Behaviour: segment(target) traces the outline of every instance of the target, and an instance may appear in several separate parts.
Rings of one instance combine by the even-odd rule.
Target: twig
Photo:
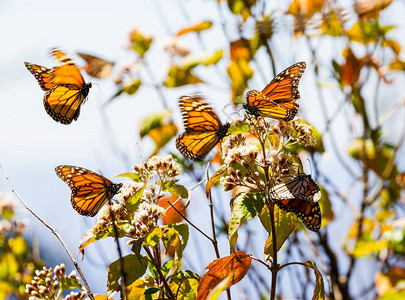
[[[115,238],[115,240],[119,257],[120,266],[121,272],[121,287],[122,299],[126,300],[127,299],[126,288],[126,281],[127,283],[126,277],[126,273],[124,269],[124,264],[121,247],[120,248],[118,229],[117,230],[116,220],[111,208],[111,201],[108,202],[109,207],[110,219],[111,217]]]
[[[215,225],[213,207],[213,203],[212,201],[211,190],[208,195],[209,202],[210,216],[211,222],[212,238],[213,236],[212,241],[215,251],[217,258],[220,258],[220,255],[217,242],[216,236]],[[210,164],[208,162],[206,170],[207,180],[208,181],[209,179],[209,166]]]
[[[189,220],[188,220],[186,216],[179,211],[170,201],[166,200],[173,209],[188,223],[199,232],[205,237],[211,241],[213,244],[214,242],[214,240],[206,234],[196,226]]]
[[[160,266],[156,261],[157,258],[154,257],[151,252],[147,246],[144,246],[143,248],[150,258],[155,266],[160,278],[164,285],[167,293],[171,300],[172,299],[176,299],[173,293],[170,288],[170,287],[162,273],[161,270]]]
[[[216,237],[215,224],[214,218],[214,214],[213,207],[214,207],[211,194],[211,189],[208,194],[209,204],[210,213],[211,225],[212,233],[213,237],[212,240],[211,240],[214,247],[217,258],[220,258],[220,254],[219,252],[218,245]],[[228,300],[231,300],[230,286],[226,290]],[[208,162],[206,170],[207,180],[208,181],[209,179],[209,166],[210,164]]]
[[[73,264],[77,270],[81,277],[89,298],[93,300],[95,300],[93,295],[87,282],[84,275],[75,259],[74,258],[69,249],[60,235],[56,230],[47,223],[32,210],[18,193],[8,176],[0,165],[0,168],[10,187],[12,191],[15,195],[28,211],[49,229],[57,238],[60,242],[67,253]]]

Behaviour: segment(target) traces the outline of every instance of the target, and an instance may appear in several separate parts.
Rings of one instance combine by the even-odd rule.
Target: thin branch
[[[159,277],[163,283],[163,284],[165,287],[167,293],[171,300],[172,299],[176,299],[172,291],[171,290],[169,285],[166,280],[161,271],[161,269],[156,260],[157,258],[154,257],[151,252],[147,246],[143,246],[144,249],[150,258],[151,259],[151,263],[153,263],[159,275]]]
[[[84,275],[75,259],[74,258],[66,244],[58,232],[34,212],[27,204],[19,194],[12,183],[8,176],[0,165],[0,168],[10,187],[12,191],[15,195],[28,211],[49,229],[57,238],[60,242],[67,253],[73,264],[80,275],[83,281],[83,283],[87,292],[88,297],[93,300],[94,300],[94,297],[86,280]]]
[[[126,281],[127,283],[126,277],[126,273],[124,267],[124,262],[122,252],[119,241],[119,236],[115,217],[112,211],[110,201],[108,203],[109,207],[110,219],[111,217],[115,238],[115,240],[119,257],[120,268],[121,278],[121,289],[122,299],[126,300],[127,299],[126,288]]]
[[[213,207],[213,203],[212,201],[211,190],[208,195],[209,203],[210,215],[211,223],[212,237],[212,241],[215,251],[217,259],[218,258],[220,258],[220,255],[217,242],[216,236],[215,225]],[[207,182],[209,179],[209,162],[207,165],[206,173],[207,177]]]

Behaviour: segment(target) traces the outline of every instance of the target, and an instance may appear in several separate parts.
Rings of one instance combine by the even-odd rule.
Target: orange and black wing
[[[97,78],[102,78],[100,79],[106,78],[109,76],[112,70],[114,64],[111,62],[95,56],[78,52],[77,54],[86,61],[87,64],[82,68],[91,76]]]
[[[295,213],[302,221],[308,229],[315,231],[319,231],[321,224],[321,210],[318,202],[321,197],[321,192],[319,187],[312,179],[310,175],[300,175],[289,181],[288,182],[277,185],[270,190],[270,195],[273,200],[281,209]]]
[[[272,188],[272,192],[277,198],[286,199],[298,197],[306,199],[315,202],[319,201],[321,197],[321,192],[319,187],[311,177],[311,175],[300,175],[285,183],[282,183]]]
[[[42,90],[47,91],[56,85],[52,81],[53,77],[52,70],[45,67],[27,62],[24,63],[27,69],[33,74],[40,86]]]
[[[53,49],[51,53],[53,57],[57,59],[58,61],[64,63],[60,66],[56,66],[52,69],[53,77],[53,82],[55,85],[64,84],[69,84],[74,85],[80,88],[85,84],[84,80],[78,68],[69,57],[65,53],[58,49]]]
[[[103,176],[84,168],[64,165],[55,168],[55,172],[62,180],[66,182],[72,191],[71,198],[71,203],[74,209],[80,214],[86,216],[94,216],[107,201],[111,200],[114,195],[118,192],[122,185],[123,184],[115,184]]]
[[[283,71],[274,78],[261,92],[254,90],[248,92],[246,96],[247,102],[243,106],[249,114],[257,116],[271,117],[272,118],[288,121],[292,120],[298,112],[298,105],[296,101],[300,96],[298,89],[299,82],[305,70],[306,66],[306,62],[298,62]]]
[[[263,89],[261,93],[270,99],[278,104],[282,105],[288,109],[293,109],[295,101],[301,97],[298,90],[299,82],[306,68],[306,62],[299,62],[289,67],[280,73]]]
[[[268,117],[276,119],[280,119],[285,121],[289,121],[294,118],[298,111],[298,104],[294,103],[292,108],[288,108],[271,100],[266,96],[258,91],[252,90],[246,94],[247,103],[243,105],[243,106],[248,113],[257,117],[259,116]]]
[[[183,155],[194,160],[202,160],[227,134],[229,127],[229,123],[222,125],[220,120],[209,104],[204,100],[197,96],[184,96],[180,98],[179,104],[182,114],[185,128],[185,132],[178,136],[176,140],[176,146]]]
[[[314,202],[300,197],[285,199],[281,199],[273,198],[274,202],[278,205],[279,208],[286,211],[295,213],[301,220],[307,228],[313,231],[319,231],[321,224],[321,212],[320,207],[318,202]]]
[[[63,124],[70,124],[73,120],[77,120],[79,116],[80,112],[80,107],[88,95],[91,85],[90,83],[83,86],[79,86],[68,84],[64,84],[58,85],[53,88],[47,92],[44,96],[44,106],[47,112],[54,120]]]
[[[176,146],[179,151],[185,156],[191,159],[196,161],[200,161],[219,143],[220,139],[215,131],[209,131],[205,132],[199,131],[185,131],[176,138]]]

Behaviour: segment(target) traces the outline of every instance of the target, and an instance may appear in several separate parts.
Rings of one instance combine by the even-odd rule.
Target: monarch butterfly
[[[185,156],[193,160],[198,161],[202,160],[227,134],[230,124],[228,123],[222,125],[220,120],[207,102],[200,97],[196,96],[182,96],[179,101],[179,105],[182,113],[185,131],[176,138],[176,148]]]
[[[95,56],[78,52],[77,54],[86,61],[87,65],[86,65],[82,68],[91,76],[97,78],[107,78],[110,74],[112,70],[114,64],[111,62]]]
[[[307,228],[313,231],[319,231],[321,224],[321,214],[320,207],[318,202],[321,197],[321,192],[319,187],[312,179],[310,175],[300,175],[288,182],[277,185],[270,190],[270,194],[274,202],[283,210],[295,213],[302,221]]]
[[[106,202],[111,200],[114,195],[118,193],[122,185],[123,184],[115,184],[103,176],[84,168],[66,165],[62,165],[55,168],[55,171],[58,177],[68,184],[72,192],[71,195],[71,203],[73,207],[79,214],[92,217],[96,215],[101,208]]]
[[[70,58],[60,50],[53,49],[52,54],[57,60],[63,63],[61,66],[56,66],[51,69],[38,65],[25,62],[26,67],[34,76],[38,82],[42,90],[46,91],[43,102],[46,111],[54,120],[63,124],[70,124],[71,122],[79,117],[81,104],[84,102],[92,85],[91,83],[85,83],[83,78],[79,70]]]
[[[256,90],[252,90],[247,93],[246,96],[247,103],[243,105],[243,107],[249,115],[269,117],[289,121],[293,119],[297,113],[299,105],[294,102],[301,97],[300,96],[298,89],[299,82],[305,70],[306,66],[306,62],[299,62],[289,67],[280,73],[260,92]]]

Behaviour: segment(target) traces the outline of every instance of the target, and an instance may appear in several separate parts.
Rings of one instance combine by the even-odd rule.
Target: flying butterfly
[[[319,187],[312,179],[310,175],[299,175],[292,180],[275,186],[270,191],[271,199],[283,210],[295,213],[302,221],[307,228],[313,231],[319,231],[321,224],[321,210],[318,202],[321,197],[321,192]]]
[[[176,138],[176,148],[185,156],[196,161],[200,161],[226,136],[230,125],[230,123],[222,124],[216,113],[214,112],[209,104],[199,96],[182,96],[179,100],[180,109],[182,113],[185,131]]]
[[[113,198],[114,195],[118,193],[122,185],[122,184],[116,184],[103,176],[84,168],[66,165],[62,165],[55,168],[56,175],[67,183],[71,190],[71,203],[73,207],[79,214],[92,217],[95,216],[105,203]]]
[[[91,83],[85,83],[83,78],[79,70],[70,58],[64,53],[57,49],[53,49],[52,54],[58,61],[63,63],[61,66],[56,66],[51,69],[38,65],[25,62],[26,67],[34,76],[38,82],[42,90],[46,91],[43,101],[44,106],[46,111],[54,120],[63,124],[70,124],[73,120],[77,120],[79,116],[81,104],[84,102],[92,85]]]
[[[106,78],[109,76],[112,70],[114,64],[111,62],[95,56],[83,53],[78,52],[77,54],[83,59],[85,60],[87,64],[83,67],[83,68],[90,76],[101,79]]]
[[[258,116],[269,117],[286,121],[289,121],[293,119],[297,113],[299,105],[295,101],[300,98],[300,95],[298,89],[299,82],[305,70],[306,66],[306,62],[299,62],[289,67],[280,73],[260,92],[256,90],[252,90],[247,93],[246,96],[247,103],[242,106],[248,114],[258,117]]]

